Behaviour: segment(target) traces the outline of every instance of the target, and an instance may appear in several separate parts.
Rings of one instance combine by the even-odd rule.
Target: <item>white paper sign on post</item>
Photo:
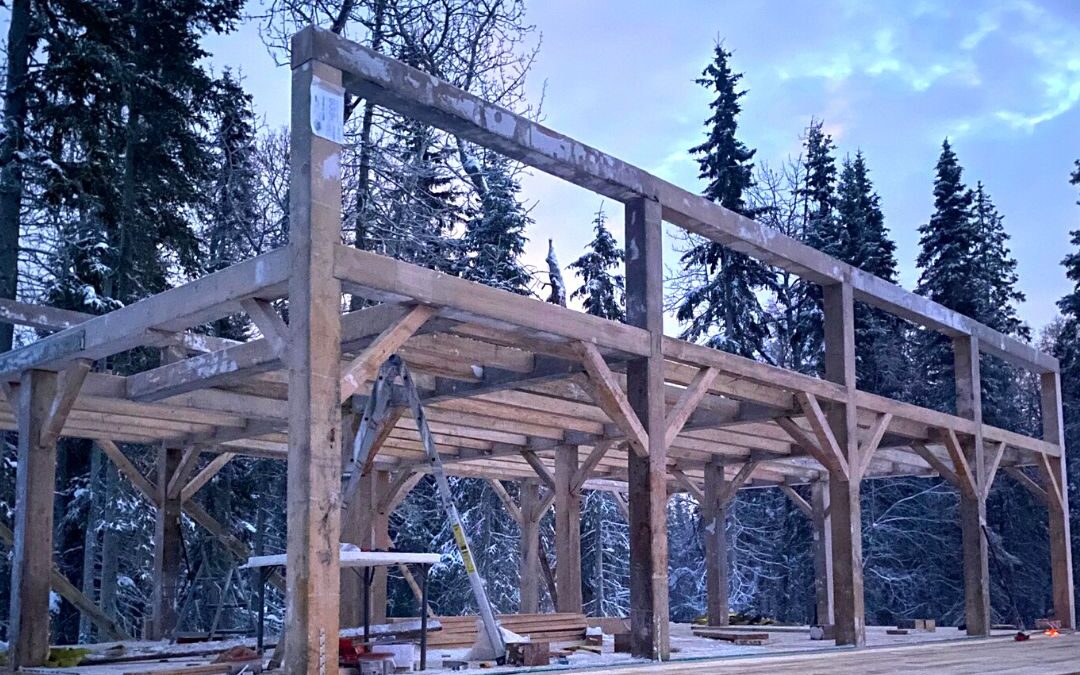
[[[311,90],[311,112],[310,116],[312,131],[315,135],[339,144],[344,143],[344,89],[316,77],[312,79]]]

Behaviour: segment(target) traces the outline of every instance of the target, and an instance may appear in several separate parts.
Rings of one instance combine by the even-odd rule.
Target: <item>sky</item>
[[[889,0],[679,1],[611,0],[530,0],[527,14],[542,45],[527,85],[532,101],[543,99],[543,124],[696,192],[704,187],[688,149],[701,141],[710,95],[693,81],[710,59],[717,40],[734,52],[733,67],[745,74],[739,135],[763,164],[778,165],[800,150],[800,136],[812,117],[821,118],[843,156],[861,149],[866,156],[899,254],[901,286],[912,289],[917,281],[918,227],[931,215],[934,168],[943,138],[950,138],[970,185],[981,180],[1004,215],[1026,302],[1019,308],[1022,318],[1038,330],[1056,315],[1055,302],[1071,288],[1059,262],[1070,249],[1069,230],[1080,228],[1078,190],[1067,183],[1074,161],[1080,157],[1080,0]],[[550,236],[564,266],[578,256],[592,235],[590,222],[602,198],[535,171],[523,179],[523,195],[534,217],[526,261],[542,268]],[[288,118],[289,77],[262,46],[254,20],[231,35],[207,41],[214,67],[241,67],[258,112],[270,126],[282,126]],[[604,203],[615,233],[620,233],[621,205]],[[665,262],[674,265],[677,256],[669,250]]]

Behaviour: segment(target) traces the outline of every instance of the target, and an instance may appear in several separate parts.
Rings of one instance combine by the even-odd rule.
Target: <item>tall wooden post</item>
[[[863,580],[860,488],[859,478],[834,469],[830,471],[829,485],[833,559],[834,611],[837,645],[865,646],[865,617]],[[828,415],[829,423],[841,451],[845,456],[850,467],[858,457],[857,412],[853,395],[856,389],[853,292],[849,283],[823,286],[825,354],[825,378],[845,386],[849,394],[845,402],[829,406]]]
[[[539,536],[540,506],[539,483],[534,480],[521,481],[519,490],[521,519],[520,527],[521,533],[519,579],[519,588],[520,596],[519,613],[526,614],[539,612],[540,569],[539,552],[540,541]]]
[[[15,533],[9,630],[9,666],[13,668],[43,666],[49,654],[49,604],[52,557],[56,468],[56,442],[43,439],[41,433],[57,390],[57,375],[51,372],[32,370],[23,372],[17,394],[18,449],[15,496]]]
[[[580,491],[574,490],[572,484],[579,465],[579,448],[571,445],[556,449],[555,477],[555,520],[557,612],[582,613],[583,602],[581,580],[580,519]]]
[[[152,615],[149,639],[160,640],[172,634],[176,628],[180,569],[182,560],[181,502],[179,493],[174,497],[170,497],[168,488],[170,481],[180,465],[183,452],[180,448],[168,448],[163,445],[158,449],[157,466],[157,499],[154,558],[154,583],[152,593]]]
[[[705,543],[706,570],[707,612],[708,626],[727,626],[729,622],[729,578],[728,545],[726,535],[726,523],[729,503],[725,498],[724,482],[724,464],[715,456],[704,468],[704,502],[701,506]]]
[[[1048,457],[1043,469],[1043,478],[1049,504],[1049,530],[1052,576],[1052,587],[1055,618],[1060,621],[1063,628],[1076,628],[1076,622],[1069,514],[1068,489],[1065,455],[1060,372],[1048,372],[1041,375],[1041,396],[1044,440],[1059,445],[1062,452],[1061,457]]]
[[[832,536],[829,499],[830,495],[828,480],[816,480],[811,485],[812,531],[815,578],[816,620],[819,625],[833,625],[835,621],[834,613],[833,592]]]
[[[373,492],[376,496],[375,506],[371,519],[371,528],[372,548],[376,550],[389,550],[392,545],[389,533],[389,518],[391,514],[387,509],[386,502],[389,497],[390,475],[386,470],[373,470],[374,480]],[[370,618],[373,623],[386,623],[388,588],[388,570],[385,566],[375,568],[370,591],[371,611]]]
[[[293,674],[334,675],[338,674],[340,501],[341,497],[340,320],[341,284],[333,275],[335,246],[339,245],[341,229],[341,122],[344,110],[340,71],[311,59],[306,41],[311,34],[305,30],[294,37],[290,167],[290,241],[292,272],[289,282],[289,435],[287,497],[288,528],[286,578],[285,671]]]
[[[648,330],[650,334],[650,356],[629,361],[627,365],[627,397],[648,435],[648,457],[642,457],[633,451],[628,453],[631,648],[634,656],[666,661],[670,653],[669,623],[667,532],[666,528],[667,482],[665,435],[664,369],[662,349],[663,327],[663,281],[661,207],[657,201],[637,197],[626,204],[625,224],[627,321],[630,325]]]
[[[973,438],[963,440],[963,446],[975,483],[975,490],[960,489],[960,506],[965,594],[966,633],[973,636],[988,636],[991,628],[989,562],[988,544],[983,532],[986,521],[986,502],[983,495],[984,447],[981,431],[982,419],[979,350],[977,337],[960,336],[953,339],[956,404],[957,415],[976,421],[976,432]]]

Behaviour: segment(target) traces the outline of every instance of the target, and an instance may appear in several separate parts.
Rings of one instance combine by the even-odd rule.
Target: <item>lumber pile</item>
[[[768,633],[760,632],[729,631],[721,627],[699,626],[696,625],[692,627],[693,636],[724,641],[737,645],[761,646],[768,643]]]
[[[501,627],[536,642],[584,641],[587,625],[586,617],[581,614],[557,613],[555,614],[518,614],[498,615],[498,621]],[[474,616],[437,617],[442,629],[428,634],[428,648],[458,648],[471,646],[477,638],[477,625],[478,617]]]

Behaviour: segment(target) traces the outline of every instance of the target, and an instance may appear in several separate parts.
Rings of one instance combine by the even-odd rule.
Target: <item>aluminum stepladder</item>
[[[452,532],[476,601],[493,657],[500,665],[505,662],[507,649],[486,592],[485,583],[476,568],[459,513],[454,503],[443,465],[435,447],[416,385],[407,366],[397,354],[389,357],[379,370],[366,403],[360,425],[354,441],[351,475],[343,494],[345,508],[358,490],[361,477],[371,470],[374,458],[371,452],[376,440],[383,436],[388,423],[392,425],[391,414],[394,382],[400,378],[407,404],[413,415],[421,437],[430,470],[435,479],[441,503],[451,522]]]

